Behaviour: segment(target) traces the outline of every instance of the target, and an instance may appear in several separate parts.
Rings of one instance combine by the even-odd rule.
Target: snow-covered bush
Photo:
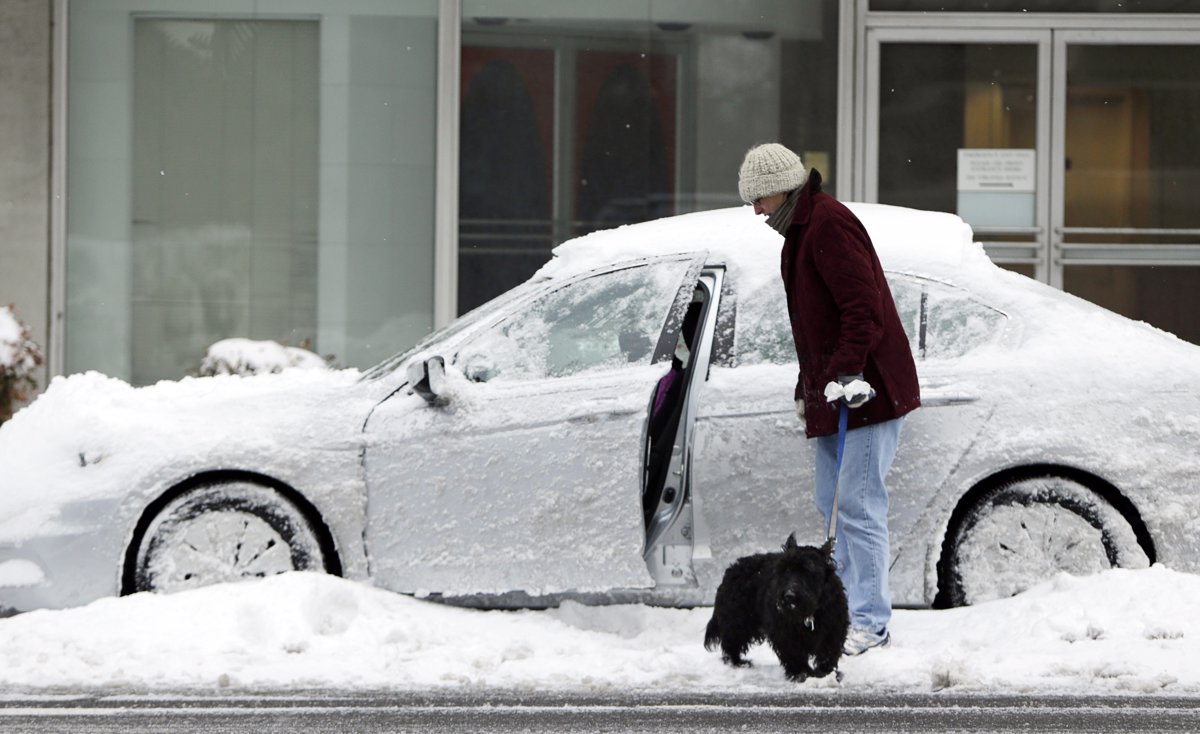
[[[331,367],[330,360],[304,348],[288,346],[272,341],[258,341],[241,338],[232,338],[216,342],[209,347],[199,370],[200,376],[208,376],[232,374],[249,375],[277,373],[289,368],[312,369],[327,369]]]
[[[30,399],[38,386],[33,372],[43,364],[43,357],[37,344],[31,340],[28,327],[17,318],[11,306],[0,306],[0,424],[9,419],[18,405]]]

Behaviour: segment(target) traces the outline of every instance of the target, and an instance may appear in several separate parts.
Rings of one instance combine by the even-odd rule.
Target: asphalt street
[[[733,732],[1200,732],[1200,699],[1145,695],[1122,697],[1059,697],[821,693],[799,692],[795,695],[573,695],[518,692],[337,692],[309,691],[260,694],[133,693],[117,691],[97,694],[58,693],[29,695],[11,692],[0,696],[0,732],[84,732],[134,734],[142,732],[252,732],[259,734],[310,732]]]

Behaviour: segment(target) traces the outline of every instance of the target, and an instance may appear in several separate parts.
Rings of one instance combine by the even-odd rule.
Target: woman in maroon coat
[[[838,539],[834,553],[850,604],[851,626],[843,652],[851,656],[888,643],[891,608],[888,580],[890,558],[887,523],[888,497],[884,480],[895,455],[903,417],[921,404],[915,363],[884,274],[868,233],[851,211],[821,190],[819,172],[806,170],[797,155],[782,145],[770,143],[749,150],[738,175],[740,196],[784,236],[780,266],[800,369],[795,395],[797,413],[806,423],[806,435],[817,440],[816,503],[828,523],[836,491],[840,483]],[[838,412],[843,401],[851,408],[840,477],[836,461]]]

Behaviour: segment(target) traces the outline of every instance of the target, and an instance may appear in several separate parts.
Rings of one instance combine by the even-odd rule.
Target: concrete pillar
[[[0,173],[0,303],[12,303],[19,318],[30,327],[32,337],[45,353],[49,347],[50,238],[49,231],[51,48],[51,22],[52,0],[0,0]],[[47,381],[45,372],[36,378],[43,389]]]

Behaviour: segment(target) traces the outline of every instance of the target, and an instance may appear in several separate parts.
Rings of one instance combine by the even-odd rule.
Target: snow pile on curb
[[[587,607],[571,603],[549,611],[487,612],[446,607],[321,574],[292,573],[259,581],[213,587],[167,596],[142,594],[63,611],[37,611],[0,621],[0,685],[9,690],[62,688],[203,689],[435,689],[450,688],[598,692],[630,690],[776,692],[798,690],[785,679],[774,655],[762,645],[751,650],[752,669],[731,669],[701,645],[709,609],[679,610],[639,606]],[[1082,579],[1061,575],[1013,599],[950,611],[896,611],[891,647],[842,661],[843,691],[1109,693],[1200,694],[1200,635],[1192,634],[1194,610],[1200,607],[1200,578],[1156,566],[1142,571],[1115,570]],[[811,680],[797,689],[808,692],[840,690],[833,678]]]

